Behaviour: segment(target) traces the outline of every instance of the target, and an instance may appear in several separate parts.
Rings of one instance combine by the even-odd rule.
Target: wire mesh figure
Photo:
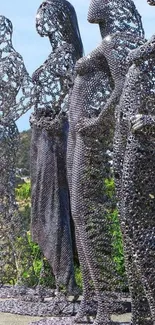
[[[49,262],[55,276],[56,284],[58,291],[61,284],[66,286],[68,293],[77,294],[74,276],[74,271],[72,245],[70,229],[70,209],[68,187],[66,173],[66,159],[68,124],[68,107],[69,93],[73,83],[74,75],[74,67],[76,60],[82,56],[83,50],[76,14],[72,5],[67,0],[50,0],[42,3],[38,10],[36,20],[36,27],[39,34],[49,38],[53,50],[41,67],[36,70],[33,75],[35,101],[35,111],[31,118],[32,128],[31,155],[32,206],[32,234],[33,238],[40,246],[44,255]]]
[[[0,17],[0,158],[1,162],[0,171],[0,219],[1,235],[3,238],[3,230],[8,228],[8,235],[13,242],[15,236],[16,236],[19,225],[19,218],[17,206],[15,198],[15,187],[16,165],[16,157],[18,146],[18,130],[15,121],[30,108],[30,96],[32,88],[31,80],[26,70],[22,57],[14,50],[12,43],[12,37],[13,27],[11,21],[2,15]],[[16,100],[18,94],[20,100]]]
[[[83,288],[84,286],[83,299],[79,311],[76,317],[76,322],[81,322],[88,311],[87,309],[88,303],[91,298],[90,278],[94,285],[98,304],[97,316],[94,325],[110,324],[110,316],[112,309],[113,296],[107,291],[113,290],[115,286],[115,275],[112,270],[114,266],[111,259],[112,250],[110,234],[111,224],[108,219],[107,212],[109,203],[105,193],[105,180],[109,175],[110,170],[108,153],[113,139],[114,123],[114,109],[119,100],[122,90],[127,70],[126,58],[130,50],[136,47],[138,43],[140,44],[143,37],[143,31],[140,17],[132,1],[98,1],[92,0],[90,6],[88,16],[90,22],[99,24],[101,33],[103,40],[100,46],[85,58],[80,59],[76,65],[77,76],[73,88],[70,106],[70,128],[68,144],[68,173],[70,188],[72,214],[75,224],[78,252],[83,274]]]
[[[129,69],[120,102],[120,110],[119,133],[118,144],[120,149],[123,169],[121,172],[122,182],[120,186],[120,194],[121,200],[120,204],[121,210],[121,220],[124,237],[124,241],[127,245],[126,250],[127,261],[129,270],[129,283],[132,300],[132,322],[134,325],[147,324],[148,318],[152,319],[149,323],[155,325],[155,139],[155,97],[154,93],[155,89],[155,35],[150,40],[130,53],[127,59],[131,66]],[[149,1],[150,4],[155,5],[155,1]]]

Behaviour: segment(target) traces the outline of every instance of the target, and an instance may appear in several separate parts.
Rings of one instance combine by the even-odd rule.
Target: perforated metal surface
[[[10,245],[14,245],[14,239],[16,236],[19,230],[20,219],[18,214],[18,210],[15,198],[15,187],[16,165],[16,157],[18,146],[18,130],[15,121],[30,108],[30,96],[32,88],[31,80],[27,72],[22,58],[19,53],[16,52],[12,44],[12,37],[13,27],[11,21],[4,16],[0,16],[0,242],[1,246],[0,269],[0,282],[3,271],[5,260],[4,256],[5,257],[9,250],[7,246],[10,241]],[[14,246],[12,248],[12,257],[9,258],[15,260],[14,251],[13,253]],[[17,101],[17,94],[19,98]]]
[[[34,113],[31,117],[32,132],[31,151],[31,170],[32,192],[32,232],[33,238],[40,246],[44,255],[48,260],[55,276],[57,288],[62,284],[67,287],[67,291],[71,293],[76,293],[76,287],[74,278],[73,257],[71,236],[70,229],[70,209],[68,188],[66,172],[66,157],[68,126],[68,103],[70,90],[73,84],[74,74],[73,70],[76,60],[82,56],[83,50],[76,14],[72,5],[67,0],[50,0],[42,3],[38,10],[36,20],[36,26],[38,33],[42,36],[48,36],[52,47],[52,51],[43,65],[36,70],[33,75],[35,103],[35,108]]]
[[[125,84],[118,109],[118,113],[116,125],[116,131],[114,145],[115,176],[119,194],[120,214],[121,227],[124,239],[125,252],[129,283],[132,300],[133,320],[133,324],[145,324],[148,317],[152,317],[152,325],[155,321],[155,223],[155,126],[155,98],[154,94],[155,88],[155,72],[154,65],[155,61],[154,42],[154,35],[150,40],[133,51],[128,55],[127,60],[130,66],[126,79]],[[153,5],[153,1],[149,2]]]
[[[116,296],[111,293],[117,288],[118,279],[112,259],[113,249],[111,234],[112,223],[108,217],[108,210],[111,203],[106,195],[105,180],[110,177],[111,173],[110,163],[113,138],[115,121],[114,114],[115,109],[119,101],[128,68],[126,58],[130,50],[134,49],[139,45],[143,44],[144,40],[144,34],[140,17],[132,1],[103,1],[92,0],[90,4],[88,16],[89,22],[99,24],[102,39],[102,43],[89,55],[79,60],[76,65],[76,71],[77,75],[74,85],[70,105],[70,127],[68,143],[68,172],[71,201],[71,208],[72,214],[75,224],[78,252],[82,269],[83,277],[83,300],[76,318],[76,322],[81,322],[87,314],[89,316],[88,303],[91,299],[91,284],[93,283],[98,303],[97,315],[93,325],[107,324],[111,324],[110,316],[117,301]]]

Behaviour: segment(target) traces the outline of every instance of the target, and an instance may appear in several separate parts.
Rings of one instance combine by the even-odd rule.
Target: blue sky
[[[12,22],[14,27],[13,40],[13,44],[16,50],[22,55],[27,69],[31,76],[34,70],[39,67],[47,57],[50,52],[50,47],[48,39],[40,37],[37,33],[35,29],[35,18],[36,12],[42,0],[27,0],[23,1],[19,0],[0,0],[1,14],[9,18]],[[97,25],[92,25],[87,22],[87,14],[90,0],[69,0],[74,6],[76,10],[78,16],[80,29],[84,45],[85,50],[85,54],[87,54],[94,48],[98,45],[101,39],[99,31]],[[152,7],[147,4],[147,0],[136,0],[134,1],[142,17],[147,39],[155,32],[155,7]],[[20,131],[24,130],[29,128],[29,118],[30,112],[26,113],[17,123]]]

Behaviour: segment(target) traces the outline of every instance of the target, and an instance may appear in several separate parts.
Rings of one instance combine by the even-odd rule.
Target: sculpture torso
[[[38,120],[41,116],[53,118],[61,112],[65,112],[68,108],[67,104],[68,94],[70,88],[73,83],[73,70],[75,63],[75,51],[73,46],[69,44],[66,44],[56,49],[56,51],[50,54],[48,58],[41,67],[38,68],[33,74],[34,90],[33,90],[35,98],[35,115]]]
[[[154,224],[155,206],[154,202],[155,186],[155,54],[153,41],[149,41],[140,46],[129,54],[127,60],[132,64],[127,74],[123,92],[120,100],[119,143],[118,141],[120,158],[119,165],[121,165],[120,176],[120,206],[122,227],[124,234],[126,249],[128,253],[135,265],[135,269],[136,279],[134,274],[130,275],[130,283],[135,285],[132,289],[132,304],[135,310],[133,323],[137,323],[136,318],[144,318],[143,322],[145,323],[145,319],[146,315],[141,316],[142,314],[140,305],[142,300],[145,301],[147,297],[147,303],[145,302],[145,310],[148,304],[152,313],[154,306],[154,299],[151,300],[150,297],[155,297],[155,290],[154,281],[155,277],[154,264],[154,244],[155,232]],[[136,290],[136,300],[134,291],[136,287],[135,283],[139,281],[138,278],[140,279],[142,286],[142,290]],[[134,118],[138,120],[139,115],[142,123],[132,122]],[[142,126],[136,129],[136,123]]]
[[[146,122],[149,122],[149,116],[155,119],[155,50],[150,55],[150,46],[152,49],[152,42],[148,42],[136,49],[129,55],[131,60],[133,56],[133,63],[129,69],[126,80],[120,103],[120,131],[122,142],[122,152],[124,152],[127,144],[127,138],[138,141],[141,146],[144,147],[150,146],[151,149],[155,143],[155,128],[153,124],[150,119],[150,125],[145,125],[134,133],[131,130],[131,123],[130,119],[137,114],[141,114],[145,116]]]
[[[125,93],[125,101],[128,101],[129,97],[133,99],[130,102],[130,106],[125,105],[123,113],[121,118],[127,119],[128,125],[128,132],[130,132],[130,118],[137,114],[148,115],[155,115],[155,54],[154,57],[148,57],[143,60],[143,58],[133,64],[129,70],[128,77],[128,86]],[[136,132],[136,137],[138,137],[141,142],[148,143],[149,140],[155,142],[155,127],[151,128],[149,125],[144,127]]]
[[[85,57],[86,62],[78,69],[76,69],[77,75],[72,93],[72,98],[70,108],[71,128],[77,124],[81,118],[88,118],[97,117],[101,110],[101,105],[105,103],[111,95],[112,89],[113,84],[109,69],[106,61],[104,57],[102,62],[95,66],[89,67],[88,70],[87,63],[89,66],[89,58]],[[103,61],[106,67],[105,72],[103,69]]]
[[[3,53],[3,55],[0,51],[0,76],[1,74],[0,83],[0,113],[2,117],[5,117],[10,111],[16,103],[16,97],[21,86],[22,81],[23,81],[25,69],[22,57],[13,49],[7,53]]]

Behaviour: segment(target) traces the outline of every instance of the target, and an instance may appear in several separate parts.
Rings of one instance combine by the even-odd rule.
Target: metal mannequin
[[[24,65],[23,58],[14,50],[12,43],[12,37],[13,27],[11,21],[2,15],[0,17],[0,158],[1,162],[0,171],[0,218],[1,234],[3,238],[3,229],[8,229],[8,236],[12,245],[19,229],[20,220],[17,206],[15,198],[15,187],[16,165],[16,157],[18,146],[18,131],[15,121],[31,107],[30,101],[31,103],[30,97],[32,89],[32,83]],[[19,100],[17,100],[17,95],[19,96]],[[4,238],[5,243],[6,238]]]
[[[155,101],[154,90],[155,84],[154,80],[155,72],[154,66],[155,62],[155,37],[153,36],[150,40],[133,51],[127,56],[127,61],[131,66],[129,69],[120,102],[119,127],[119,136],[115,142],[118,147],[113,150],[119,150],[123,168],[120,172],[120,205],[122,229],[124,237],[124,241],[127,245],[126,250],[126,254],[129,264],[129,284],[132,300],[132,325],[148,324],[155,325],[155,252],[154,248],[155,236],[155,218],[154,220],[155,210],[154,198],[155,190],[155,153],[154,155],[155,143],[154,139],[155,133]],[[155,1],[148,1],[149,4],[155,5]]]
[[[70,210],[68,188],[66,172],[66,158],[68,127],[68,107],[69,93],[73,84],[74,74],[73,70],[76,60],[82,56],[83,50],[76,14],[72,5],[67,0],[49,0],[43,2],[38,10],[36,18],[36,27],[39,35],[48,37],[52,47],[52,51],[45,62],[34,72],[33,77],[34,86],[35,106],[34,113],[31,117],[32,132],[31,151],[31,170],[32,192],[32,234],[33,238],[40,246],[44,255],[48,260],[52,268],[56,280],[56,284],[58,291],[61,284],[66,286],[68,293],[77,294],[74,276],[74,271],[72,245],[70,229]]]
[[[140,17],[132,1],[106,1],[92,0],[90,6],[88,16],[89,22],[99,24],[100,29],[103,40],[100,46],[89,55],[79,60],[76,65],[77,76],[74,85],[70,105],[70,128],[68,144],[68,174],[70,187],[71,205],[72,214],[75,224],[78,252],[83,274],[83,285],[84,289],[83,298],[80,308],[75,320],[80,323],[87,314],[88,303],[91,299],[90,291],[91,293],[90,282],[93,282],[98,304],[97,314],[94,325],[107,324],[111,324],[110,316],[114,301],[111,293],[114,288],[113,281],[115,277],[112,270],[113,266],[111,258],[111,239],[109,234],[110,224],[107,217],[108,202],[105,194],[104,181],[109,175],[110,170],[108,153],[113,139],[114,123],[114,110],[119,100],[124,82],[127,69],[126,58],[130,50],[141,44],[143,37],[143,31]]]

